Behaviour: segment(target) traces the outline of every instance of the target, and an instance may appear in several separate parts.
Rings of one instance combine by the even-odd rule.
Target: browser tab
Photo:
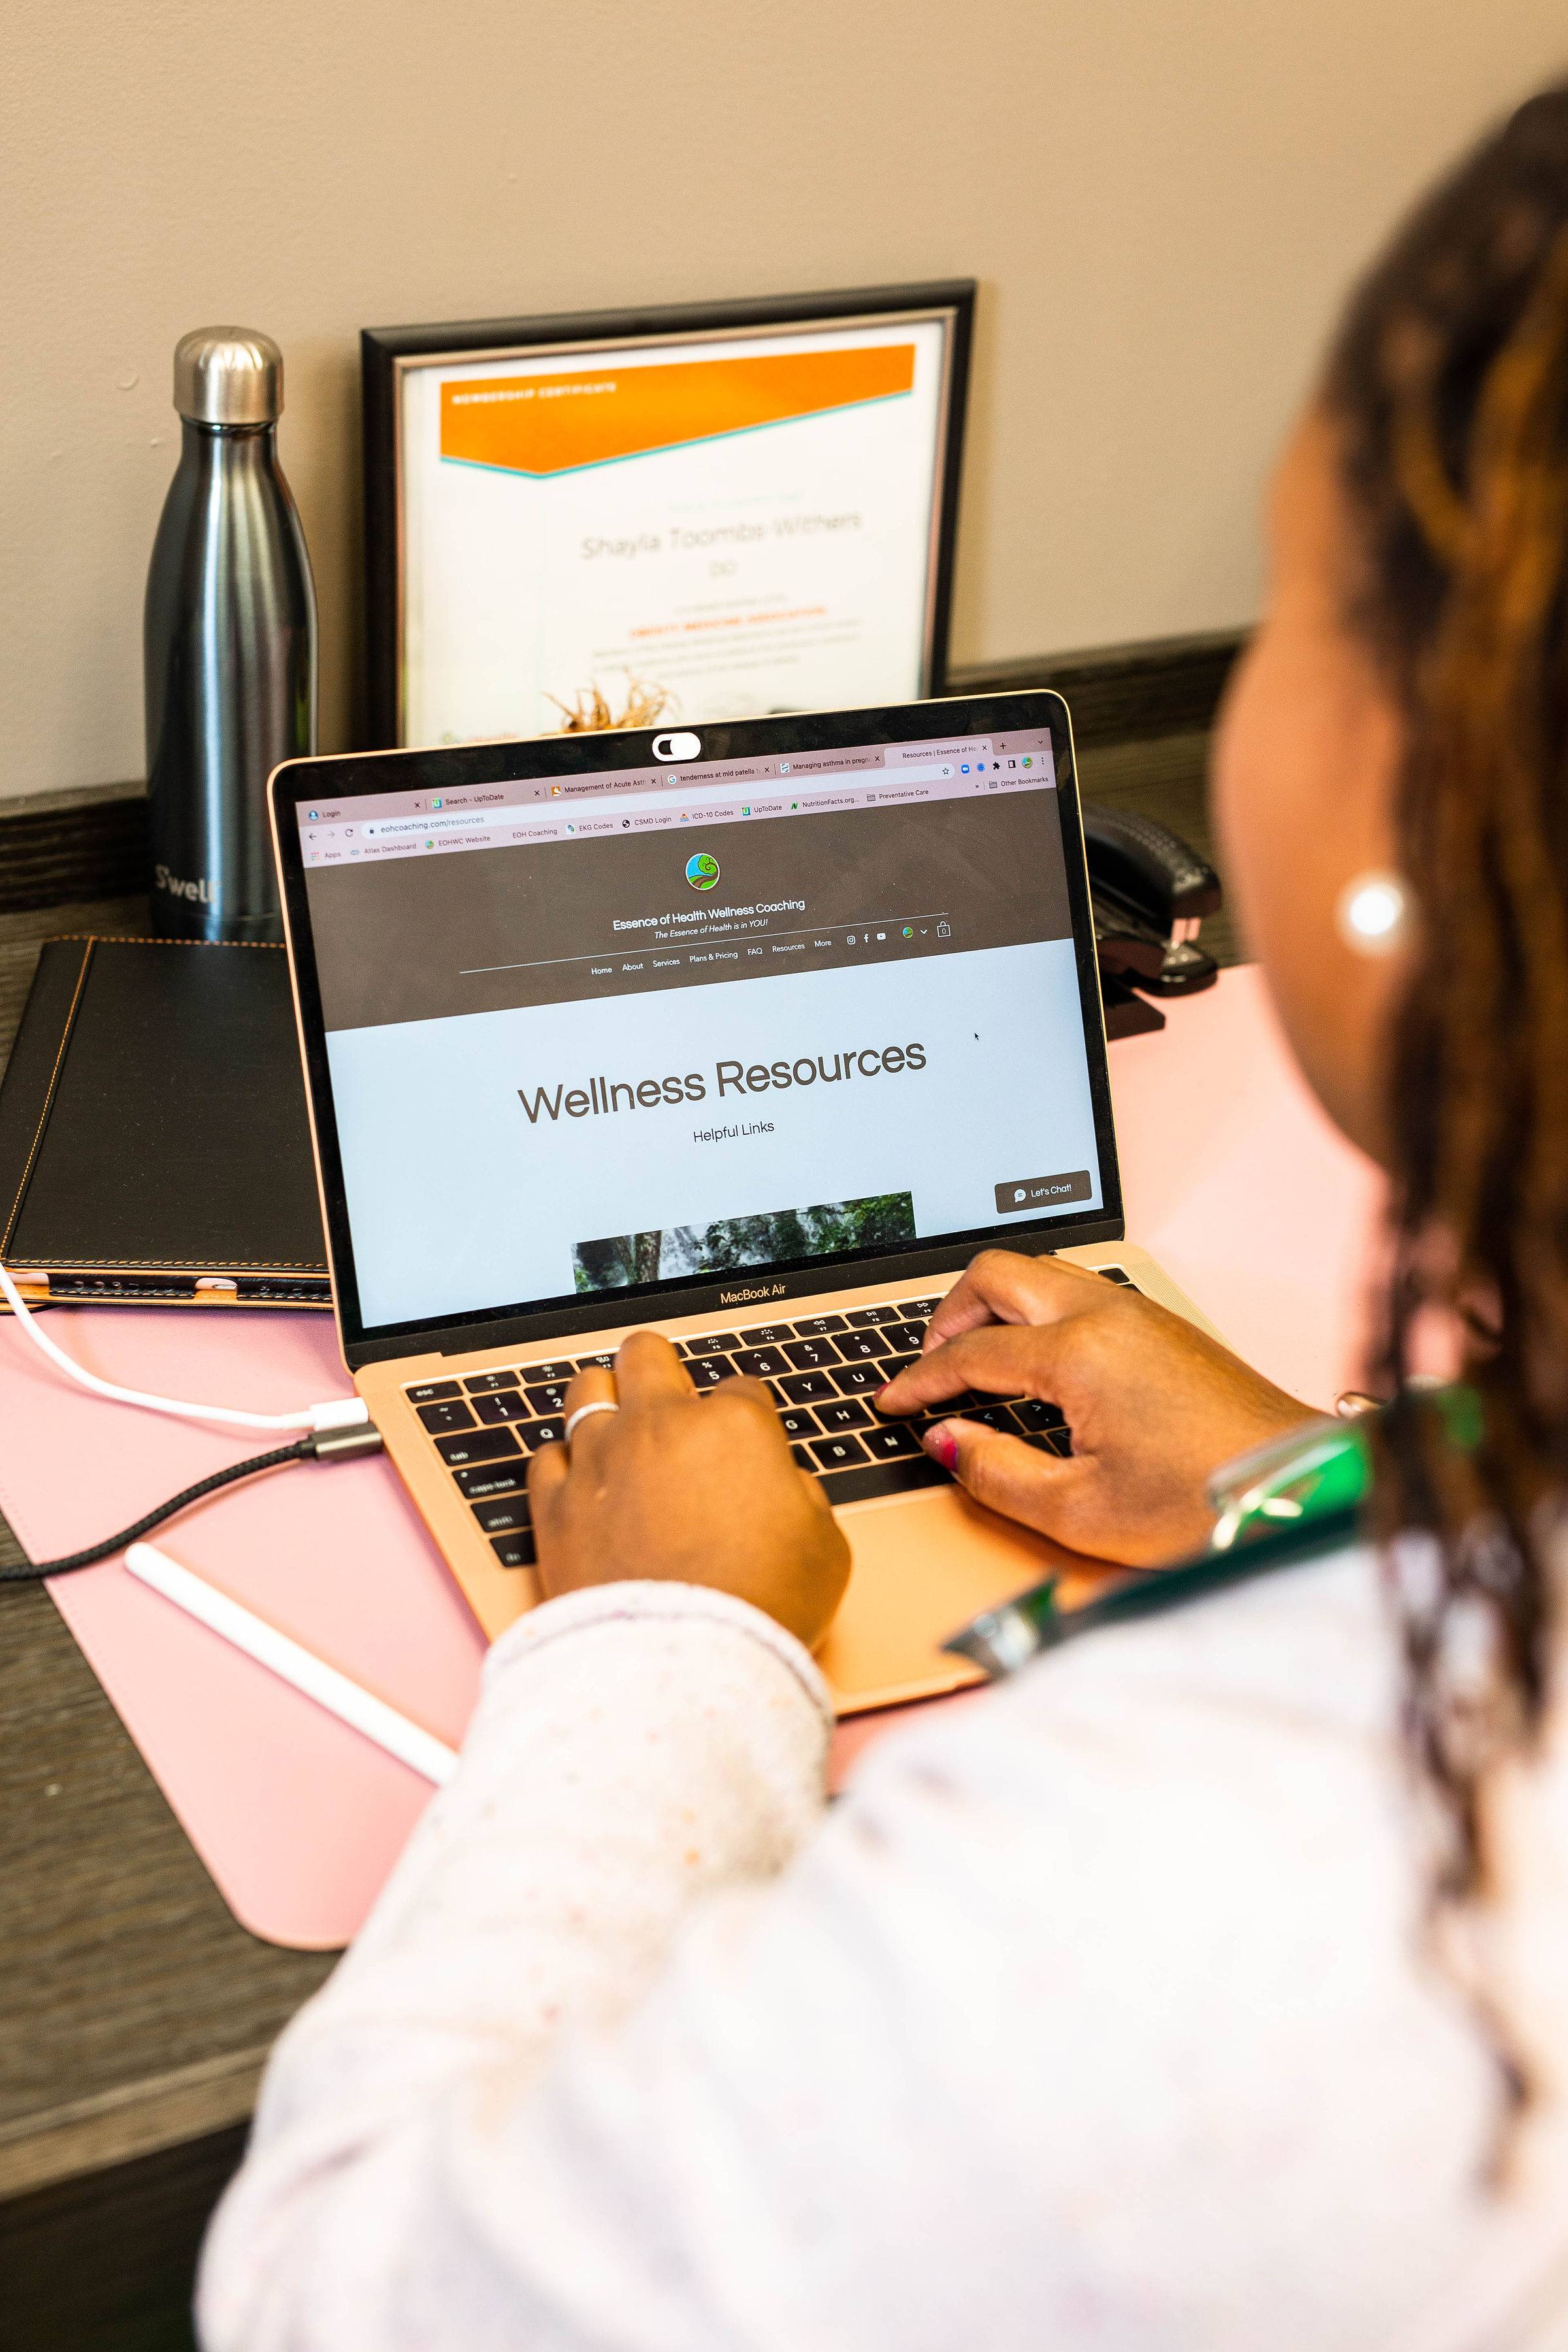
[[[992,753],[991,739],[984,737],[966,737],[951,740],[889,745],[884,748],[884,763],[889,767],[937,764],[989,759]]]

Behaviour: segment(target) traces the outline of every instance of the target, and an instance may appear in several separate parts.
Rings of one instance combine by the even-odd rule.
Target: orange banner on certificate
[[[567,374],[447,382],[441,387],[440,454],[444,457],[542,478],[908,394],[914,382],[915,348],[909,343],[616,368],[613,364]]]

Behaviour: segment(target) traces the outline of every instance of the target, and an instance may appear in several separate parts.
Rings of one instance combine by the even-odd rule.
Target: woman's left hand
[[[963,1415],[927,1429],[922,1442],[977,1501],[1080,1552],[1110,1561],[1150,1567],[1174,1559],[1205,1543],[1215,1521],[1206,1483],[1217,1465],[1317,1417],[1310,1407],[1279,1390],[1214,1339],[1137,1290],[1106,1284],[1096,1272],[1061,1259],[992,1250],[978,1255],[931,1317],[922,1354],[874,1399],[878,1412],[897,1416],[933,1412],[967,1391],[1057,1405],[1073,1433],[1071,1455],[1061,1459]]]
[[[596,1368],[578,1374],[564,1398],[567,1417],[591,1402],[615,1405],[579,1421],[571,1444],[544,1446],[531,1458],[529,1484],[542,1587],[548,1597],[594,1584],[637,1578],[690,1582],[726,1591],[760,1607],[810,1645],[824,1636],[847,1581],[850,1551],[816,1481],[795,1467],[771,1398],[760,1382],[736,1379],[700,1397],[670,1342],[647,1331],[631,1334],[619,1349],[614,1374]]]

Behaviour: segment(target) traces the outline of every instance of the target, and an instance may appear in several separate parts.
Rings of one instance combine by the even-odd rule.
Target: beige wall
[[[0,795],[141,776],[140,604],[149,547],[176,447],[168,357],[183,330],[220,319],[263,327],[283,343],[289,373],[282,455],[302,508],[321,598],[323,749],[349,742],[358,637],[357,328],[374,324],[727,296],[973,272],[984,284],[954,625],[959,657],[999,656],[1231,624],[1255,611],[1258,482],[1348,276],[1424,178],[1497,110],[1568,61],[1562,0],[7,0],[0,80]]]

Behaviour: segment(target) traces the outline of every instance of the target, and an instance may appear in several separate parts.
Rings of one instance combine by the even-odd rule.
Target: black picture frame
[[[946,690],[950,608],[977,281],[961,278],[768,298],[363,330],[361,334],[365,575],[365,749],[403,749],[401,664],[402,498],[399,385],[405,368],[452,359],[521,357],[557,346],[595,347],[715,337],[753,329],[827,327],[850,320],[940,313],[951,317],[947,382],[940,435],[922,697],[939,696]]]

